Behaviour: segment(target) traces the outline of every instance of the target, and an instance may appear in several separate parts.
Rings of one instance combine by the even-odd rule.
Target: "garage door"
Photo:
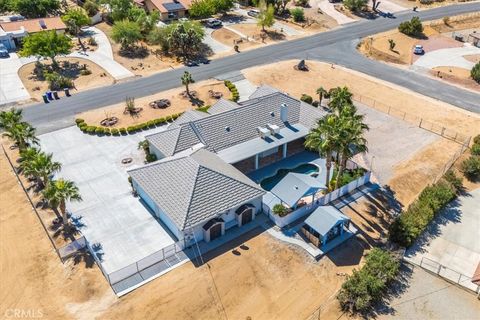
[[[211,241],[221,236],[221,231],[222,227],[220,223],[217,224],[210,228],[210,241]]]
[[[242,226],[252,221],[253,211],[251,208],[246,210],[242,213]]]

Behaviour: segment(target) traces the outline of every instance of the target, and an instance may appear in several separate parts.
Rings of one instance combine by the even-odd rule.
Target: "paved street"
[[[403,70],[370,60],[357,53],[355,49],[356,41],[360,38],[397,27],[400,22],[410,19],[415,14],[409,11],[398,15],[395,19],[381,18],[371,21],[363,21],[347,25],[342,28],[308,37],[264,47],[212,61],[209,65],[189,68],[195,80],[199,81],[234,71],[258,65],[271,63],[287,59],[317,59],[337,63],[370,75],[402,86],[412,90],[474,112],[480,113],[480,94],[461,89],[423,76],[407,70]],[[82,92],[68,98],[55,101],[47,105],[43,104],[32,105],[25,110],[25,119],[35,125],[41,133],[46,132],[69,125],[75,114],[81,112],[117,103],[123,100],[125,96],[141,97],[179,86],[179,80],[185,68],[174,70],[109,86]],[[423,20],[427,20],[480,10],[480,2],[438,8],[415,13]]]

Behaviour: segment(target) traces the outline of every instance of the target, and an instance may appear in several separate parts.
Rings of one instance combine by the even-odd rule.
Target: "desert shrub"
[[[475,144],[472,145],[471,150],[471,154],[474,155],[478,155],[476,156],[480,155],[480,144],[475,143]]]
[[[344,0],[343,3],[344,7],[354,12],[364,9],[368,2],[368,0]]]
[[[420,3],[426,5],[428,5],[434,3],[434,0],[420,0]]]
[[[156,125],[162,124],[166,122],[165,118],[159,118],[154,120]]]
[[[365,260],[365,265],[359,271],[354,270],[352,275],[348,276],[347,280],[343,283],[341,288],[337,297],[343,310],[354,313],[367,311],[375,302],[380,300],[384,291],[387,287],[396,277],[398,273],[400,265],[399,261],[394,258],[389,252],[378,248],[373,248],[368,254]]]
[[[274,214],[279,215],[281,217],[283,217],[287,215],[288,214],[288,210],[284,205],[280,204],[275,204],[272,210]]]
[[[399,24],[398,30],[402,33],[407,34],[405,35],[416,37],[422,35],[423,31],[423,26],[419,18],[417,17],[413,17],[410,21],[406,21]]]
[[[153,162],[157,160],[157,158],[155,154],[147,153],[146,156],[146,162],[149,162],[147,163]]]
[[[94,126],[88,126],[85,131],[90,134],[95,133],[95,131],[96,127]]]
[[[75,119],[75,123],[78,125],[82,124],[80,123],[85,123],[85,120],[80,118],[76,118],[78,119]]]
[[[454,171],[453,170],[449,170],[445,173],[444,178],[447,182],[448,182],[455,188],[456,192],[459,192],[463,187],[462,178],[456,175]]]
[[[307,7],[309,4],[309,0],[296,0],[295,3],[296,6]]]
[[[473,138],[473,143],[476,144],[480,144],[480,135],[478,135]]]
[[[116,136],[120,135],[120,131],[118,129],[114,128],[111,129],[111,134],[115,136]]]
[[[124,135],[127,134],[127,129],[122,127],[123,128],[119,128],[119,130],[120,134]]]
[[[461,170],[467,178],[467,179],[471,180],[475,180],[479,178],[480,178],[480,157],[478,156],[472,155],[467,159],[462,162],[461,166]]]
[[[304,94],[303,93],[300,99],[302,101],[306,103],[311,104],[313,103],[313,99],[310,95]]]
[[[480,83],[480,62],[477,62],[474,66],[471,71],[471,75],[472,79],[476,81],[478,83]]]
[[[92,71],[88,69],[83,69],[80,71],[80,75],[84,76],[92,74]]]
[[[49,89],[52,90],[61,90],[65,88],[72,88],[73,86],[73,81],[69,78],[65,77],[56,72],[45,73],[45,78],[49,84]]]
[[[290,10],[290,14],[292,15],[294,21],[297,22],[301,22],[305,21],[305,19],[304,10],[300,8],[295,8]]]
[[[103,134],[105,133],[105,129],[101,127],[96,127],[95,132],[97,134]]]
[[[401,214],[396,218],[390,227],[389,236],[391,240],[403,246],[407,247],[411,246],[418,237],[425,229],[429,223],[441,209],[456,197],[456,193],[461,187],[461,183],[453,172],[447,172],[443,179],[435,184],[427,186],[421,193],[417,199]]]

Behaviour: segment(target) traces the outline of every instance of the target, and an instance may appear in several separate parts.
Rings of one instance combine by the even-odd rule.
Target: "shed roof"
[[[215,217],[219,214],[241,204],[263,195],[265,192],[237,169],[221,160],[217,155],[201,148],[189,156],[161,161],[136,169],[129,171],[130,176],[149,196],[163,212],[169,216],[179,230],[183,230],[199,223]]]
[[[316,193],[318,190],[326,188],[324,184],[318,178],[314,178],[306,174],[303,174],[290,172],[276,185],[272,188],[271,192],[290,207],[293,207],[302,197]]]
[[[316,231],[323,237],[340,221],[350,220],[350,218],[344,215],[341,211],[336,208],[332,206],[319,206],[304,222]]]

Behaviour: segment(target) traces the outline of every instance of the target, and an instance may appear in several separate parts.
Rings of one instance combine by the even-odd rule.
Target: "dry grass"
[[[306,61],[311,71],[307,72],[297,71],[293,69],[297,62],[290,60],[244,70],[245,77],[256,85],[266,84],[288,93],[295,97],[300,97],[304,92],[316,98],[315,91],[320,85],[327,89],[339,86],[347,86],[354,94],[354,98],[362,97],[362,101],[376,101],[376,105],[389,106],[398,113],[406,112],[411,115],[422,118],[439,125],[469,136],[477,135],[480,124],[480,116],[439,101],[426,97],[406,89],[342,67],[314,61]]]
[[[276,42],[290,39],[286,35],[279,32],[273,29],[266,28],[266,32],[263,32],[261,27],[256,24],[250,23],[244,23],[240,24],[236,24],[229,27],[237,31],[238,31],[248,37],[249,40],[253,39],[255,41],[259,43],[263,43],[267,44],[276,43]],[[266,38],[262,38],[263,35]]]
[[[436,67],[431,70],[431,74],[436,77],[440,77],[441,79],[454,84],[477,91],[480,91],[480,87],[476,81],[471,78],[471,71],[467,69],[457,67],[445,66],[440,67]]]
[[[188,99],[179,96],[180,93],[185,90],[184,86],[174,89],[162,92],[149,96],[135,99],[135,106],[143,108],[139,115],[134,117],[124,113],[125,107],[125,102],[120,103],[103,108],[85,112],[76,117],[84,119],[87,124],[100,126],[100,121],[108,117],[116,117],[120,120],[113,128],[121,128],[146,122],[150,120],[159,118],[189,110],[195,109],[197,105]],[[190,85],[190,90],[196,90],[199,94],[199,100],[203,101],[204,105],[213,105],[217,100],[210,97],[208,91],[210,90],[222,92],[224,98],[229,99],[231,94],[222,81],[212,80],[207,80]],[[169,99],[171,102],[171,106],[165,109],[154,109],[149,106],[149,103],[159,99]]]
[[[112,76],[102,68],[96,64],[88,60],[79,58],[59,58],[58,61],[62,68],[63,62],[67,61],[71,64],[77,64],[79,67],[71,67],[67,69],[63,68],[64,69],[63,73],[70,75],[74,82],[75,88],[71,90],[72,93],[107,85],[113,84],[114,80]],[[48,82],[44,80],[37,79],[34,73],[35,63],[33,62],[21,67],[18,72],[24,86],[30,94],[32,98],[36,101],[42,100],[42,95],[47,91],[49,91]],[[79,69],[84,65],[86,65],[87,69],[93,72],[89,75],[79,75]],[[49,61],[43,61],[42,64],[49,66],[51,65],[50,59]]]
[[[248,41],[244,39],[234,32],[225,28],[221,28],[216,30],[212,34],[212,38],[219,42],[232,48],[236,43],[239,47],[240,52],[241,51],[253,48],[259,46],[260,44],[252,41]]]

